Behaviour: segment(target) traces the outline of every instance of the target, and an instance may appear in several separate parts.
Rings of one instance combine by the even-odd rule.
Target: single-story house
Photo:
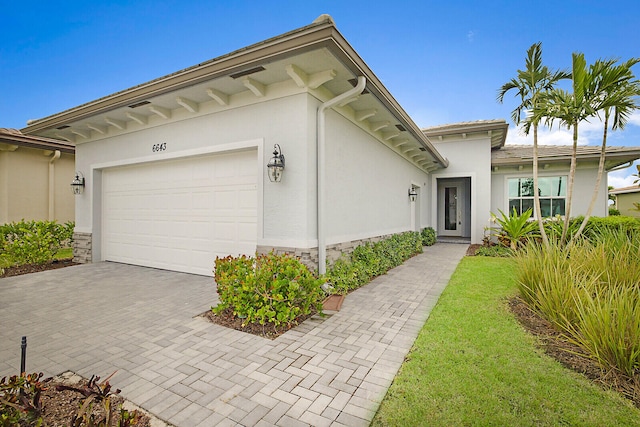
[[[55,220],[62,223],[74,220],[75,210],[75,200],[69,184],[74,172],[74,164],[75,148],[74,144],[64,141],[25,134],[15,129],[0,128],[0,224],[24,220]]]
[[[262,253],[273,250],[295,254],[323,273],[326,264],[359,244],[409,230],[433,226],[439,235],[480,243],[491,211],[506,210],[512,204],[526,204],[525,182],[532,170],[524,148],[514,159],[504,144],[508,126],[504,120],[475,122],[420,129],[334,25],[329,15],[323,15],[307,26],[180,71],[30,123],[22,132],[76,143],[76,169],[85,175],[84,192],[76,197],[76,260],[83,262],[108,260],[200,274],[210,274],[215,256]],[[568,169],[565,156],[552,153],[542,161],[553,212],[563,195],[554,188],[564,185]],[[591,173],[591,159],[580,163],[580,180]],[[640,150],[624,151],[629,158],[640,158]],[[620,155],[609,166],[623,162]],[[601,193],[606,201],[606,179]]]
[[[640,218],[640,209],[638,208],[640,205],[640,185],[634,185],[627,187],[619,188],[610,190],[609,193],[615,196],[615,208],[619,211],[621,215]]]

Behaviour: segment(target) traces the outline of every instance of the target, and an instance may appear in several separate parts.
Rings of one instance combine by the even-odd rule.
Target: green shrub
[[[608,215],[611,216],[618,216],[620,215],[620,211],[616,208],[612,206],[608,208]]]
[[[356,247],[350,255],[341,257],[327,270],[326,277],[332,284],[337,294],[345,294],[364,285],[374,278],[401,264],[407,259],[422,252],[422,237],[420,232],[407,232],[398,234],[372,244],[368,243]]]
[[[508,257],[513,256],[514,252],[510,248],[500,245],[492,245],[490,246],[483,246],[478,248],[475,253],[476,256],[499,257]]]
[[[245,322],[258,322],[263,325],[269,323],[274,325],[291,324],[298,316],[310,314],[314,310],[321,311],[323,293],[321,289],[324,280],[316,278],[299,260],[286,254],[280,255],[271,253],[253,258],[247,256],[216,258],[214,275],[220,300],[219,304],[211,310],[218,313],[231,308],[236,316],[246,318]]]
[[[422,245],[425,246],[430,246],[436,243],[437,238],[435,230],[431,227],[427,227],[427,228],[422,229],[421,233]]]
[[[626,216],[611,216],[607,217],[590,217],[581,236],[590,240],[597,239],[599,234],[609,231],[614,231],[621,230],[630,235],[640,233],[640,219]],[[561,217],[556,217],[545,220],[544,224],[546,232],[550,239],[561,237],[563,221]],[[573,237],[579,228],[584,218],[582,215],[571,219],[569,223],[568,235]]]
[[[27,221],[23,221],[0,225],[0,254],[8,265],[43,264],[52,261],[55,254],[61,248],[71,246],[75,224],[71,221],[61,225],[54,221]]]

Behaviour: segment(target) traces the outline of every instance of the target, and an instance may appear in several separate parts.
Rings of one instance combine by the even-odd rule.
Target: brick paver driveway
[[[20,337],[28,336],[27,370],[53,375],[69,370],[88,377],[94,374],[105,376],[118,369],[112,381],[125,397],[175,426],[254,425],[331,425],[364,426],[369,424],[404,358],[466,249],[465,245],[437,244],[347,297],[340,312],[324,319],[314,318],[273,341],[214,325],[196,316],[218,302],[212,278],[112,263],[96,263],[11,278],[0,279],[0,376],[18,373],[20,361]]]

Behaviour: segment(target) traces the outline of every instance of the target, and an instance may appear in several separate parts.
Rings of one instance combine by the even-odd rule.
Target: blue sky
[[[454,122],[501,118],[508,120],[517,100],[508,95],[503,106],[495,101],[497,89],[523,68],[527,48],[534,42],[542,41],[544,63],[553,68],[566,68],[570,66],[572,52],[583,52],[589,64],[599,58],[629,58],[640,55],[637,19],[640,9],[637,0],[605,1],[545,1],[529,2],[495,1],[476,2],[427,0],[386,2],[366,1],[159,1],[0,1],[3,21],[0,31],[0,127],[23,128],[28,119],[44,117],[167,74],[308,24],[323,12],[332,15],[338,28],[419,126],[423,127]],[[625,130],[610,133],[610,145],[640,146],[640,113],[636,113]],[[584,125],[580,143],[598,145],[602,136],[598,122]],[[542,132],[541,143],[570,143],[571,138],[567,131],[557,129]],[[632,184],[632,169],[610,174],[610,184],[619,187]],[[508,143],[531,143],[512,126]],[[640,65],[634,71],[640,76]]]

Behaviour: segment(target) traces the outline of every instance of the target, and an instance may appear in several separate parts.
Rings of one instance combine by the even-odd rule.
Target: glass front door
[[[438,210],[438,234],[445,236],[462,236],[464,231],[464,184],[458,181],[453,182],[445,182],[439,185]]]

